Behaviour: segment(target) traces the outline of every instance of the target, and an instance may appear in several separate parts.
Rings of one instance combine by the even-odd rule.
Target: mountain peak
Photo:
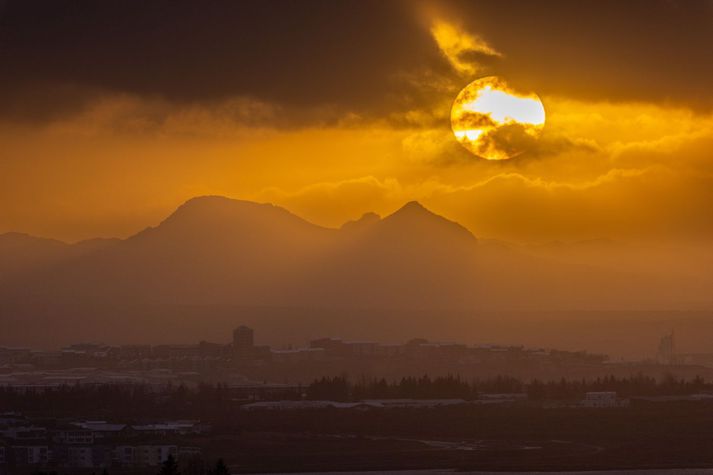
[[[450,221],[428,209],[419,202],[414,200],[415,201],[409,201],[385,219],[401,217],[412,217],[415,219],[432,219],[446,221],[450,222]]]
[[[395,212],[385,218],[383,222],[387,224],[390,223],[399,227],[407,227],[412,228],[412,232],[418,233],[422,232],[429,232],[425,229],[434,230],[439,230],[450,235],[458,235],[469,240],[475,240],[475,236],[463,226],[431,211],[425,207],[418,201],[409,201]]]
[[[412,200],[403,205],[397,212],[404,211],[423,211],[431,213],[430,211],[419,202],[415,200]]]
[[[224,220],[233,220],[238,217],[248,214],[260,213],[260,210],[273,209],[282,209],[270,204],[259,203],[243,200],[239,200],[217,195],[206,195],[192,198],[186,201],[182,204],[170,215],[163,221],[162,225],[186,221],[191,222],[195,220],[214,222]]]
[[[0,243],[12,245],[13,244],[41,244],[43,243],[49,245],[63,246],[67,243],[54,239],[40,237],[21,232],[8,232],[0,234]]]
[[[266,204],[243,200],[240,200],[218,195],[203,195],[190,198],[178,207],[174,213],[190,210],[200,210],[226,208],[249,207],[273,207],[273,204]]]
[[[351,230],[364,229],[380,221],[381,217],[377,214],[373,212],[368,212],[363,214],[360,218],[346,222],[341,227],[342,230]]]
[[[232,239],[238,236],[246,239],[250,236],[255,236],[263,232],[272,232],[276,234],[291,235],[298,233],[322,232],[326,229],[309,222],[276,205],[229,198],[222,196],[211,195],[191,198],[182,204],[156,227],[149,228],[134,236],[141,239],[163,233],[168,233],[176,238],[195,239]]]

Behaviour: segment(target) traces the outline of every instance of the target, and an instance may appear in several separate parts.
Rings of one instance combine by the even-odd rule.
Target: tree
[[[211,470],[209,471],[208,475],[230,475],[228,468],[224,462],[222,458],[216,462],[216,463],[215,467]]]
[[[327,376],[313,382],[307,389],[308,399],[315,400],[324,400],[345,401],[349,400],[351,386],[345,376],[339,376],[331,378]]]
[[[162,463],[161,468],[159,475],[180,475],[180,472],[178,470],[178,465],[175,459],[172,454],[169,454],[168,458]]]
[[[181,460],[182,469],[182,473],[186,475],[206,475],[206,464],[201,456],[196,455]]]

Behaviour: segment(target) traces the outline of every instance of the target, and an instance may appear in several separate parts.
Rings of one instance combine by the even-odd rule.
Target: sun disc
[[[511,87],[500,77],[490,76],[476,80],[465,87],[456,97],[451,110],[451,121],[452,129],[457,141],[476,156],[490,160],[500,160],[512,158],[531,148],[540,136],[545,125],[545,112],[543,104],[536,94],[518,92]]]

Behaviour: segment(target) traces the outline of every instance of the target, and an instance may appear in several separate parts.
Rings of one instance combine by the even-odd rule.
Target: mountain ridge
[[[472,235],[471,231],[461,224],[433,212],[417,201],[409,201],[392,213],[382,217],[373,212],[366,212],[358,220],[348,220],[338,227],[334,228],[318,225],[292,212],[288,209],[272,203],[229,198],[221,195],[200,195],[186,200],[176,208],[156,225],[149,226],[125,238],[89,238],[74,242],[68,242],[55,238],[39,236],[19,231],[10,231],[0,234],[0,245],[5,237],[28,241],[32,240],[57,243],[72,246],[91,242],[106,241],[125,241],[148,231],[154,230],[162,226],[171,225],[177,221],[189,220],[202,212],[205,221],[205,212],[211,213],[213,220],[221,217],[218,213],[267,211],[274,214],[324,230],[339,230],[366,219],[372,222],[398,219],[405,215],[418,216],[422,219],[432,219],[453,224]]]
[[[83,328],[111,328],[128,339],[131,328],[142,328],[140,320],[156,311],[156,321],[171,328],[179,323],[159,308],[195,309],[182,316],[200,321],[209,317],[200,310],[210,307],[332,309],[393,309],[393,321],[378,321],[378,325],[409,326],[408,312],[477,312],[511,308],[600,308],[602,303],[653,307],[680,297],[678,288],[656,283],[657,293],[639,282],[652,282],[652,278],[611,272],[530,255],[503,246],[481,245],[473,234],[458,223],[431,212],[418,202],[410,202],[383,218],[371,213],[334,229],[316,225],[278,206],[214,196],[189,199],[156,225],[121,240],[102,240],[71,244],[55,243],[61,258],[28,253],[24,259],[12,260],[0,250],[0,323],[5,323],[6,337],[32,338],[32,330],[50,336],[66,330],[55,326],[69,317]],[[5,240],[33,241],[30,237],[14,234]],[[117,318],[117,309],[124,308],[134,308]],[[339,311],[334,318],[347,318]],[[297,324],[282,320],[281,325]]]

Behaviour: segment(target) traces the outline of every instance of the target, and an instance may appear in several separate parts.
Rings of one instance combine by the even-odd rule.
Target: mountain
[[[28,272],[41,266],[56,262],[65,255],[69,246],[60,241],[35,237],[26,234],[13,232],[0,235],[0,279],[21,272]]]
[[[0,234],[0,281],[16,278],[20,275],[26,275],[58,264],[64,261],[94,252],[118,242],[118,239],[92,239],[71,244],[52,239],[41,238],[22,233],[12,232]]]
[[[321,296],[322,301],[341,306],[419,308],[427,307],[434,308],[460,307],[464,302],[464,294],[469,294],[468,300],[474,300],[473,275],[478,240],[466,229],[457,223],[435,214],[416,202],[409,202],[392,214],[382,219],[375,215],[368,215],[353,223],[349,223],[340,229],[338,252],[322,263],[323,278],[329,283],[329,292]]]
[[[5,329],[0,341],[45,341],[60,335],[77,340],[78,335],[110,341],[182,340],[215,326],[228,327],[238,321],[258,321],[283,336],[293,334],[299,326],[317,333],[332,324],[338,330],[347,328],[398,329],[420,325],[427,332],[447,324],[449,315],[519,309],[599,308],[603,305],[654,306],[669,294],[651,292],[640,277],[531,255],[505,245],[482,244],[465,228],[411,201],[384,219],[372,212],[335,230],[314,225],[280,207],[207,195],[187,201],[160,223],[124,240],[93,240],[72,244],[15,234],[0,235],[0,319]]]
[[[70,301],[80,295],[84,301],[199,304],[286,305],[340,305],[343,299],[377,305],[404,305],[412,296],[414,286],[418,286],[426,297],[434,293],[434,281],[461,282],[464,262],[471,258],[477,241],[464,227],[432,213],[416,202],[409,203],[386,218],[370,217],[368,225],[346,226],[339,230],[325,228],[311,224],[283,209],[272,205],[208,196],[189,200],[157,226],[100,250],[57,265],[32,277],[32,284],[24,286],[36,298],[48,298],[56,303]],[[364,293],[352,299],[354,293]]]

